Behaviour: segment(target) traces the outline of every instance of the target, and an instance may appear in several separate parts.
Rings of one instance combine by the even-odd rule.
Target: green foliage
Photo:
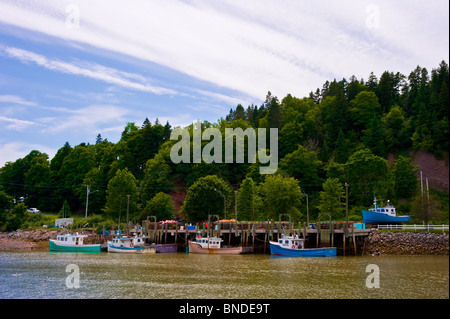
[[[340,184],[350,183],[349,207],[358,207],[351,215],[359,216],[358,208],[370,206],[374,196],[405,202],[408,209],[422,219],[425,213],[419,209],[414,200],[417,190],[416,170],[409,155],[399,156],[417,148],[433,153],[436,157],[448,159],[449,123],[449,67],[444,60],[433,71],[417,66],[409,75],[386,71],[378,77],[372,72],[366,81],[355,78],[328,81],[305,97],[296,97],[289,94],[281,99],[268,92],[262,105],[238,105],[216,123],[201,122],[202,130],[212,127],[219,128],[224,137],[226,128],[279,128],[279,176],[260,175],[258,163],[182,163],[175,165],[170,159],[170,150],[175,142],[170,140],[171,127],[169,123],[162,126],[156,118],[152,124],[147,117],[141,126],[127,122],[118,143],[111,143],[98,134],[93,145],[82,143],[72,148],[67,141],[50,161],[47,154],[34,150],[24,157],[5,164],[0,170],[0,227],[13,228],[37,223],[38,216],[32,216],[33,222],[25,215],[9,212],[15,202],[46,211],[58,213],[66,202],[74,216],[84,215],[86,199],[86,185],[90,185],[89,210],[93,214],[105,212],[102,218],[124,222],[129,194],[131,221],[145,212],[145,207],[160,192],[186,191],[187,195],[182,211],[190,221],[206,220],[208,213],[224,216],[223,197],[214,188],[224,194],[227,217],[234,217],[234,195],[229,185],[238,190],[238,219],[279,219],[278,214],[290,212],[299,220],[306,206],[297,202],[303,195],[293,198],[291,186],[284,179],[291,179],[309,194],[310,214],[312,218],[326,211],[320,192],[328,193],[324,179],[338,179]],[[448,221],[448,202],[445,196],[436,196],[435,212],[428,218]],[[398,158],[389,169],[385,158],[391,153]],[[182,181],[187,188],[175,189],[176,181]],[[342,218],[342,212],[338,212],[333,218]],[[202,146],[208,144],[209,140],[202,140]],[[192,135],[193,126],[187,128]],[[222,138],[222,150],[226,141]]]
[[[171,190],[172,186],[170,182],[171,172],[171,168],[168,161],[170,161],[169,156],[167,151],[165,151],[169,149],[165,148],[160,151],[154,158],[147,161],[146,166],[144,172],[144,176],[142,194],[142,200],[144,203],[151,199],[159,192],[168,192]]]
[[[59,217],[63,218],[67,218],[72,216],[73,215],[70,208],[69,204],[68,204],[67,200],[65,200],[59,213]]]
[[[434,195],[424,194],[418,193],[414,198],[412,202],[412,207],[411,212],[413,220],[417,223],[423,222],[427,225],[430,221],[442,219],[437,215],[441,209],[440,204]]]
[[[317,153],[313,151],[309,151],[303,146],[299,145],[297,149],[293,152],[287,155],[280,161],[279,166],[280,170],[297,179],[307,184],[314,185],[320,183],[321,179],[320,178],[319,171],[323,163],[318,159]]]
[[[256,220],[259,215],[261,203],[261,199],[258,193],[257,186],[251,177],[246,177],[243,181],[237,193],[237,202],[238,220]]]
[[[227,182],[214,175],[210,175],[198,179],[194,184],[187,189],[187,193],[182,210],[183,213],[189,222],[195,222],[209,219],[207,215],[218,215],[222,218],[224,218],[224,205],[226,211],[231,202],[232,196],[231,197],[232,192],[230,187]]]
[[[394,184],[394,190],[396,198],[408,198],[412,197],[415,193],[417,188],[418,182],[416,175],[418,168],[414,164],[411,158],[401,156],[396,160],[394,162],[392,168],[392,177]]]
[[[375,155],[369,149],[364,149],[354,153],[349,159],[345,166],[345,174],[349,185],[350,193],[349,197],[354,201],[364,203],[368,206],[373,199],[374,195],[383,194],[386,190],[386,183],[388,180],[388,174],[389,172],[387,160]]]
[[[380,116],[381,112],[381,107],[379,103],[378,98],[374,92],[367,91],[363,91],[358,94],[350,103],[351,107],[351,112],[356,124],[360,126],[361,129],[364,129],[368,127],[372,119],[377,116]]]
[[[13,197],[7,194],[4,190],[1,184],[0,186],[0,216],[3,215],[3,211],[8,210],[12,207],[13,201]],[[1,216],[0,219],[1,222]]]
[[[170,220],[175,219],[174,203],[170,195],[166,194],[162,192],[158,192],[147,204],[146,207],[141,216],[141,220],[146,220],[148,216],[156,216],[157,221]]]
[[[106,193],[106,203],[104,211],[111,218],[118,220],[120,215],[121,221],[125,221],[127,210],[129,211],[129,220],[133,220],[132,219],[137,210],[138,197],[139,193],[136,180],[132,173],[126,168],[123,170],[118,170],[113,178],[109,181]]]
[[[299,182],[295,179],[291,177],[284,177],[278,174],[270,175],[266,177],[264,182],[260,186],[260,193],[265,213],[265,219],[271,219],[278,220],[280,215],[287,213],[291,215],[291,219],[298,222],[302,216],[300,209],[301,203],[304,196],[299,187]]]
[[[325,191],[320,192],[320,203],[318,207],[320,211],[322,216],[330,215],[332,219],[337,219],[343,217],[345,213],[345,192],[344,187],[338,179],[328,178],[323,184],[323,190]]]
[[[27,206],[23,203],[18,203],[12,208],[11,212],[7,216],[6,220],[5,229],[7,231],[13,231],[19,229],[25,220],[27,212]]]

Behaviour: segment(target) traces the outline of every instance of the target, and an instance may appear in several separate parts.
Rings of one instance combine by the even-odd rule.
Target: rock
[[[447,234],[404,232],[383,232],[381,233],[376,230],[373,230],[366,239],[366,246],[365,250],[368,255],[376,255],[381,253],[386,254],[419,255],[449,255],[449,235]]]

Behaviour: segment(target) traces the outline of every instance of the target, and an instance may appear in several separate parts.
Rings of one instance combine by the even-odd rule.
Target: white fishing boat
[[[142,253],[144,244],[145,244],[144,237],[135,235],[133,236],[122,236],[120,231],[116,233],[116,237],[114,237],[112,241],[108,241],[107,250],[108,252],[121,253]]]
[[[212,254],[237,254],[252,253],[252,247],[244,247],[240,246],[234,247],[230,247],[222,246],[223,239],[218,237],[198,237],[193,241],[188,241],[189,253]]]

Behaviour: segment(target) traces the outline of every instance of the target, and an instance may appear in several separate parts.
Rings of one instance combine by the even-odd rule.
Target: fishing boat
[[[89,236],[78,234],[77,232],[73,234],[65,234],[57,235],[57,240],[49,239],[49,250],[59,252],[75,252],[96,253],[100,253],[101,249],[101,244],[84,244],[83,239]]]
[[[396,211],[395,207],[389,204],[389,199],[387,206],[383,207],[377,205],[377,200],[375,197],[374,202],[374,208],[370,208],[369,210],[362,210],[363,220],[366,223],[402,223],[411,221],[410,216],[396,216]]]
[[[107,250],[108,252],[121,253],[142,253],[143,251],[144,241],[143,237],[135,235],[136,236],[123,236],[120,231],[116,233],[116,237],[114,237],[112,241],[108,241]]]
[[[178,245],[176,244],[156,244],[155,247],[155,252],[158,253],[164,253],[177,252],[178,248]]]
[[[194,241],[188,241],[189,253],[210,254],[241,254],[250,253],[253,251],[251,247],[244,247],[240,246],[234,247],[230,247],[222,246],[223,239],[219,237],[200,237],[198,235]]]
[[[176,244],[156,244],[154,243],[150,245],[146,245],[143,247],[144,251],[142,252],[147,253],[168,253],[177,252],[178,250],[178,245]]]
[[[277,242],[270,241],[270,247],[271,255],[291,256],[296,257],[332,257],[337,255],[337,251],[335,247],[311,248],[304,248],[304,239],[300,238],[296,235],[292,236],[287,236],[283,235]]]

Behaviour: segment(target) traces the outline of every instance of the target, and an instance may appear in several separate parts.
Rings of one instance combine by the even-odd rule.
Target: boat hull
[[[178,251],[178,245],[176,244],[159,244],[157,245],[153,244],[149,246],[143,246],[143,253],[173,253]]]
[[[278,245],[278,243],[274,243],[270,242],[270,250],[272,255],[288,256],[297,257],[333,257],[337,256],[337,249],[334,247],[312,248],[301,249],[297,249],[285,248]]]
[[[176,244],[159,244],[155,246],[156,250],[155,253],[164,253],[177,252],[178,248],[178,245]]]
[[[233,247],[211,248],[203,248],[198,244],[194,242],[190,241],[189,242],[189,253],[210,254],[229,254],[234,255],[250,253],[252,252],[252,248],[250,247],[243,247],[241,246],[237,247]]]
[[[118,253],[141,253],[143,252],[143,248],[139,246],[140,247],[125,247],[115,246],[111,243],[113,242],[108,242],[107,252]]]
[[[100,244],[78,245],[63,245],[58,243],[53,240],[49,239],[49,250],[53,252],[72,252],[93,253],[100,253],[101,249],[101,248]]]
[[[363,218],[364,223],[401,223],[410,222],[411,220],[410,216],[391,216],[386,214],[370,211],[362,210]]]

